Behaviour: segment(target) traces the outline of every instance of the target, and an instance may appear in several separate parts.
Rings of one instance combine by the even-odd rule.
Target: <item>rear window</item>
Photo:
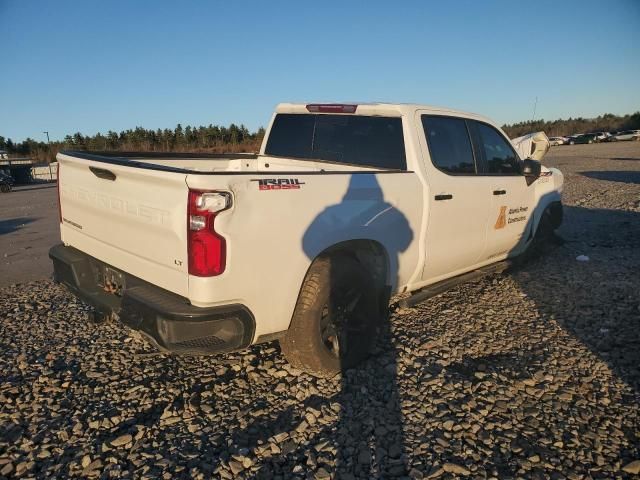
[[[406,170],[406,161],[401,118],[389,117],[376,117],[348,115],[314,114],[277,114],[272,127],[265,151],[267,155],[329,161],[339,163],[388,169]]]

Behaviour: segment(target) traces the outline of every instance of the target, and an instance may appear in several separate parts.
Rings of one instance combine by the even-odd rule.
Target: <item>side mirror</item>
[[[527,182],[527,185],[531,185],[541,174],[541,164],[539,161],[528,158],[523,161],[523,174]]]

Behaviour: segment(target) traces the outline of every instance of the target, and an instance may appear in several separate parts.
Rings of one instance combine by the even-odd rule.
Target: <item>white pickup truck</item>
[[[58,153],[61,243],[50,250],[56,279],[96,309],[97,315],[113,317],[142,332],[160,349],[178,353],[203,354],[241,349],[251,344],[277,339],[291,364],[317,375],[333,375],[365,358],[386,316],[392,293],[413,293],[417,298],[523,252],[541,235],[553,231],[562,221],[562,174],[531,159],[521,160],[507,136],[489,120],[478,115],[420,105],[380,104],[279,104],[258,155],[165,154],[64,152]]]

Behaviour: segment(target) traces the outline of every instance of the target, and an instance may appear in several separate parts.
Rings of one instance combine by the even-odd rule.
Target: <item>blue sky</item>
[[[19,141],[29,136],[41,140],[48,129],[53,140],[77,131],[88,134],[136,127],[159,128],[187,125],[244,123],[251,131],[266,124],[275,105],[282,101],[368,101],[413,102],[452,107],[484,114],[501,123],[531,119],[535,96],[538,100],[536,118],[592,116],[607,112],[622,114],[640,110],[640,0],[515,2],[511,1],[270,1],[72,1],[0,0],[0,135]]]

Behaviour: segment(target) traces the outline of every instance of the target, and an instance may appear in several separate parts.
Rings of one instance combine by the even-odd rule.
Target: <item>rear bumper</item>
[[[82,300],[104,314],[116,314],[124,324],[142,333],[161,350],[186,354],[206,354],[226,352],[243,348],[251,344],[255,330],[255,322],[252,314],[245,306],[237,304],[206,308],[195,307],[185,298],[162,289],[110,266],[72,247],[57,244],[48,253],[54,264],[54,278]],[[103,273],[106,266],[123,274],[125,286],[120,297],[103,289]]]

